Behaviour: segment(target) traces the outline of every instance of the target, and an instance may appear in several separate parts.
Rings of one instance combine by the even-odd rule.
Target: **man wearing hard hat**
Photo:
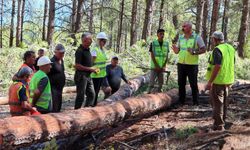
[[[30,102],[32,105],[33,106],[37,108],[37,110],[43,114],[51,112],[52,107],[51,88],[50,82],[48,77],[47,75],[50,71],[52,61],[51,63],[50,59],[46,56],[41,56],[43,57],[39,58],[37,65],[39,66],[39,71],[36,72],[33,76],[30,82]]]
[[[105,47],[104,47],[108,39],[107,34],[106,36],[105,32],[100,32],[99,34],[98,32],[96,39],[97,37],[97,46],[91,49],[91,53],[93,60],[94,64],[93,68],[97,69],[97,72],[95,73],[91,73],[91,77],[93,81],[95,93],[96,94],[94,103],[94,107],[97,104],[98,94],[100,90],[101,84],[102,86],[103,81],[106,76],[106,64],[107,58],[105,52]]]

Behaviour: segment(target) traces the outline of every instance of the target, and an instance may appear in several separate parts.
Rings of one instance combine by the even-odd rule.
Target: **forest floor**
[[[102,149],[139,149],[143,150],[168,149],[207,149],[211,150],[222,149],[250,149],[250,87],[246,88],[241,88],[231,91],[227,114],[226,131],[213,131],[212,128],[213,121],[211,117],[212,115],[212,109],[208,101],[208,96],[204,96],[200,98],[200,106],[192,106],[190,95],[185,106],[176,105],[165,110],[162,110],[153,114],[145,114],[144,116],[140,116],[136,118],[131,118],[117,125],[109,127],[99,131],[93,132],[92,137],[93,140],[89,143],[82,141],[78,141],[76,145],[76,149],[95,149],[93,148]],[[75,94],[68,94],[64,96],[63,111],[73,109],[75,97]],[[0,105],[0,118],[9,117],[9,110],[8,105]]]

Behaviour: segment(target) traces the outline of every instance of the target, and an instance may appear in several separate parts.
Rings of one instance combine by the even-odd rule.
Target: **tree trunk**
[[[178,14],[173,14],[172,19],[173,24],[176,30],[177,28],[178,30]]]
[[[148,36],[149,36],[151,32],[152,16],[153,12],[153,8],[154,0],[146,0],[146,4],[145,15],[144,23],[142,33],[142,39],[146,40]]]
[[[228,12],[229,8],[230,0],[224,0],[224,9],[222,23],[222,31],[224,35],[225,41],[227,41],[227,34],[228,20]]]
[[[113,21],[110,21],[109,25],[110,33],[109,45],[108,48],[111,49],[113,45]]]
[[[207,30],[207,25],[208,15],[209,9],[208,11],[209,5],[209,0],[204,0],[203,16],[202,25],[202,34],[201,35],[203,39],[206,46],[207,46],[207,33],[208,35]]]
[[[22,7],[22,12],[21,17],[22,21],[21,22],[21,36],[20,41],[23,42],[23,29],[24,19],[25,5],[25,0],[23,0]]]
[[[22,18],[21,17],[22,9],[21,11],[22,8],[22,4],[23,0],[18,0],[18,7],[17,16],[17,20],[16,35],[16,47],[18,47],[20,45],[21,27]]]
[[[197,11],[196,12],[196,33],[201,33],[202,22],[203,18],[202,19],[203,15],[204,1],[205,0],[197,0],[196,5],[197,3],[196,7]]]
[[[75,29],[76,18],[77,10],[77,0],[72,0],[72,8],[71,23],[71,32],[74,33]]]
[[[214,0],[213,3],[214,1],[213,6],[212,14],[211,23],[210,32],[210,36],[212,35],[215,30],[216,32],[216,28],[219,15],[220,1],[221,0]],[[208,49],[212,48],[211,47],[211,40],[209,40],[209,44]]]
[[[77,13],[75,27],[75,32],[73,33],[78,33],[80,31],[82,18],[83,12],[83,4],[84,0],[78,0]]]
[[[94,3],[93,0],[91,0],[90,9],[89,22],[89,31],[90,33],[94,33],[93,28],[93,7]]]
[[[126,0],[122,0],[120,4],[121,11],[120,12],[119,24],[117,37],[117,41],[116,52],[119,53],[120,52],[121,40],[122,35],[123,21],[124,6],[124,1]]]
[[[116,125],[121,122],[128,119],[159,111],[160,110],[168,108],[172,105],[178,102],[178,89],[174,89],[164,93],[152,94],[145,94],[138,97],[132,97],[122,101],[116,102],[114,104],[74,110],[62,113],[54,113],[30,117],[26,116],[14,117],[7,118],[0,120],[0,131],[1,141],[0,146],[4,149],[14,149],[18,147],[27,146],[31,145],[33,143],[37,143],[46,141],[50,140],[54,138],[58,139],[74,135],[82,135],[90,133],[94,130],[101,129],[106,127],[110,125]],[[204,90],[205,86],[203,85],[199,85],[199,90]]]
[[[160,11],[160,15],[159,22],[158,29],[162,28],[163,24],[164,16],[163,15],[164,1],[165,0],[161,0]]]
[[[3,11],[4,4],[3,0],[1,0],[1,25],[0,38],[0,48],[3,48],[3,15],[4,11],[3,13],[4,9]]]
[[[52,43],[54,30],[55,13],[55,0],[49,0],[49,19],[48,24],[47,37],[47,41],[49,45]]]
[[[249,0],[243,0],[243,7],[242,12],[241,23],[238,39],[239,44],[238,47],[238,53],[239,57],[244,58],[244,50],[243,48],[246,41],[247,33],[248,22],[249,16]]]
[[[14,32],[14,24],[15,10],[15,6],[16,0],[12,0],[12,4],[11,19],[10,32],[10,36],[9,47],[12,47],[13,46]]]
[[[131,39],[130,42],[130,46],[131,46],[136,43],[137,37],[136,27],[137,13],[137,6],[138,0],[133,0],[133,3],[131,15],[132,16],[131,20],[131,24],[130,39]]]
[[[101,7],[100,12],[101,10],[100,15],[100,33],[102,30],[102,26],[103,22],[102,24],[103,20],[103,6],[104,0],[102,0],[101,3]]]
[[[45,0],[44,6],[44,10],[43,23],[42,39],[44,41],[46,41],[46,24],[48,9],[48,0]]]

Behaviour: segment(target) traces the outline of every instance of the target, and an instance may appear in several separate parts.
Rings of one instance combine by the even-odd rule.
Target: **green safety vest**
[[[222,60],[221,67],[216,77],[213,82],[215,84],[223,85],[232,84],[234,81],[234,65],[235,49],[230,45],[226,43],[224,43],[217,46],[215,47],[217,48],[221,51],[222,55]],[[213,63],[213,54],[211,54],[209,58],[209,64],[207,69],[206,78],[208,80],[210,79],[215,66]]]
[[[164,63],[168,57],[169,49],[169,43],[167,41],[163,41],[162,48],[160,45],[158,41],[159,40],[154,40],[152,43],[152,51],[154,55],[156,61],[159,66],[160,67],[162,68],[164,64]],[[155,68],[155,65],[152,59],[151,62],[151,67],[152,69]]]
[[[106,76],[106,64],[107,58],[105,52],[100,49],[99,47],[94,47],[96,48],[92,49],[96,51],[96,55],[97,55],[95,60],[94,62],[94,66],[92,67],[100,69],[100,72],[96,73],[91,73],[91,78],[102,78]]]
[[[178,55],[179,59],[178,63],[182,64],[197,65],[198,65],[199,56],[198,55],[194,55],[190,54],[190,51],[189,53],[188,48],[193,48],[193,49],[197,48],[196,42],[197,38],[198,35],[194,33],[193,33],[189,39],[185,39],[184,35],[181,35],[179,38],[179,48],[180,50]]]
[[[51,88],[50,81],[48,81],[48,83],[45,88],[43,92],[42,92],[35,105],[45,109],[49,109],[49,105],[51,102]],[[41,79],[45,77],[48,78],[48,76],[42,71],[40,70],[36,72],[33,76],[30,82],[30,103],[32,103],[34,94],[34,92],[38,87],[38,85]]]

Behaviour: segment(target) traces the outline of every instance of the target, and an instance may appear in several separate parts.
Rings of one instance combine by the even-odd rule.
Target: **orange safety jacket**
[[[12,116],[19,116],[26,115],[30,115],[30,111],[26,109],[22,108],[22,105],[19,99],[19,92],[21,89],[23,85],[23,83],[21,82],[15,82],[10,86],[9,93],[9,102],[10,112]],[[27,90],[26,88],[27,97],[29,97],[29,95]]]

